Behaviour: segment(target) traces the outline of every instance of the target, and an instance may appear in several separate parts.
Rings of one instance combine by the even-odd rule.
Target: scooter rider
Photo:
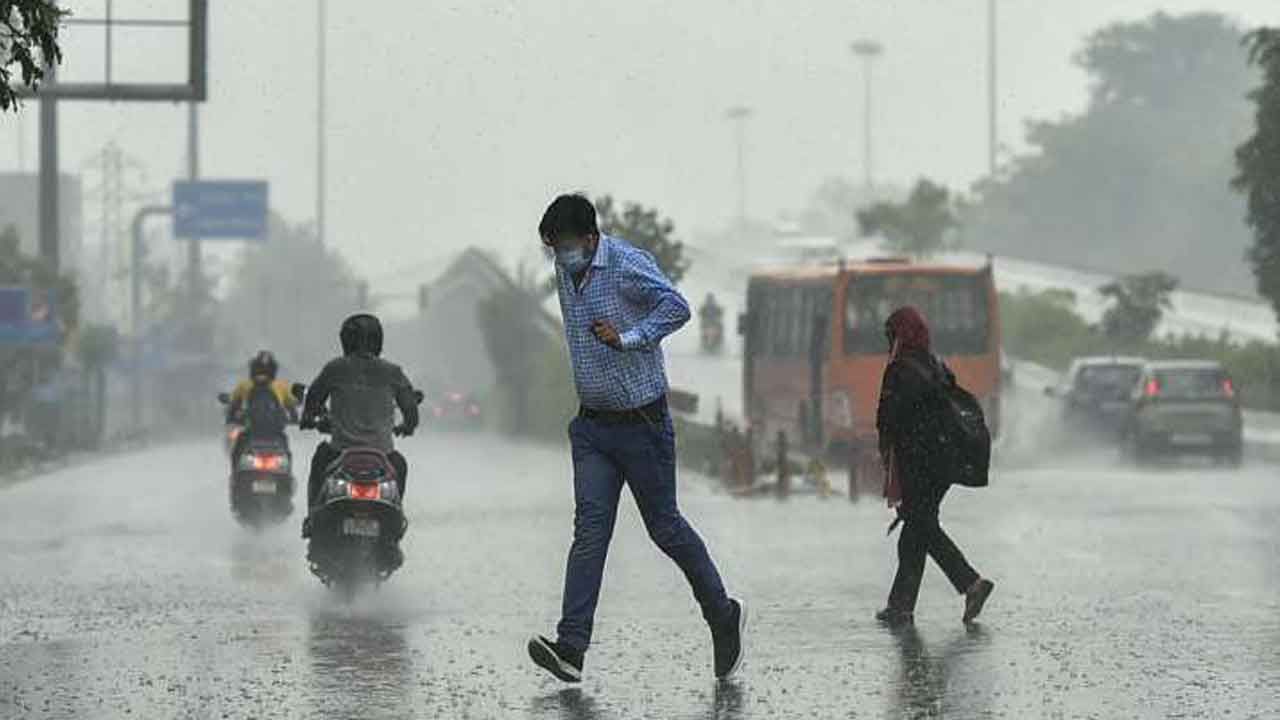
[[[239,382],[229,395],[226,416],[226,423],[243,425],[245,430],[239,436],[231,453],[232,466],[251,437],[285,439],[285,424],[297,420],[297,400],[290,392],[290,383],[277,378],[278,363],[272,352],[262,349],[252,357],[248,363],[249,377]]]
[[[394,408],[398,406],[404,420],[400,432],[405,435],[411,435],[419,421],[417,402],[412,386],[400,367],[380,358],[383,345],[383,330],[377,316],[361,313],[347,318],[340,328],[340,339],[343,355],[329,362],[307,390],[300,427],[313,429],[328,400],[328,418],[332,427],[330,440],[319,444],[313,456],[308,486],[308,507],[314,507],[327,467],[348,447],[366,447],[385,451],[395,470],[402,499],[406,486],[407,464],[403,456],[393,448]],[[303,538],[310,537],[310,517],[303,521]]]

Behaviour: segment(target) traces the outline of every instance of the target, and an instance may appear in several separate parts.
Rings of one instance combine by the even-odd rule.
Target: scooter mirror
[[[217,395],[217,400],[222,404],[227,405],[230,401],[230,397],[228,393],[223,392]]]
[[[291,394],[300,402],[304,400],[306,390],[306,386],[301,383],[294,383],[291,387]]]
[[[422,390],[414,390],[414,396],[416,404],[421,404],[424,400],[425,396]]]

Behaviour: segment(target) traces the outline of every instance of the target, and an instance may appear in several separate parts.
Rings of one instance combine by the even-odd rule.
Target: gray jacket
[[[358,353],[337,358],[328,363],[309,387],[305,399],[304,418],[316,418],[328,400],[330,421],[332,425],[331,444],[339,448],[370,447],[386,451],[393,450],[394,407],[399,406],[407,430],[411,432],[419,422],[417,403],[411,384],[399,366],[369,354]]]

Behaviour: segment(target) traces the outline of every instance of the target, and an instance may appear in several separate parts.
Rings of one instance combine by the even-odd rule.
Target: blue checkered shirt
[[[689,321],[691,313],[687,302],[663,274],[651,254],[617,238],[602,234],[594,258],[579,289],[569,274],[557,266],[558,294],[577,393],[583,406],[599,410],[625,410],[644,406],[666,393],[668,387],[660,341]],[[591,328],[595,320],[609,320],[620,333],[622,349],[614,349],[597,338]]]

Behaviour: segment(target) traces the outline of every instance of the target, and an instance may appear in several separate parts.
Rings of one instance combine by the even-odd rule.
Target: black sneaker
[[[979,579],[965,594],[965,609],[962,619],[964,623],[969,623],[975,620],[981,612],[988,598],[994,589],[994,583],[986,579]]]
[[[891,627],[898,627],[912,625],[914,621],[913,613],[890,607],[887,607],[876,613],[876,620]]]
[[[748,616],[745,605],[740,601],[731,599],[732,611],[729,618],[717,627],[712,627],[715,673],[716,678],[722,680],[732,676],[739,669],[745,654],[743,640]]]
[[[533,662],[549,672],[561,681],[572,683],[580,683],[583,663],[583,652],[570,647],[558,642],[552,642],[540,635],[530,639],[528,643],[528,653]]]

